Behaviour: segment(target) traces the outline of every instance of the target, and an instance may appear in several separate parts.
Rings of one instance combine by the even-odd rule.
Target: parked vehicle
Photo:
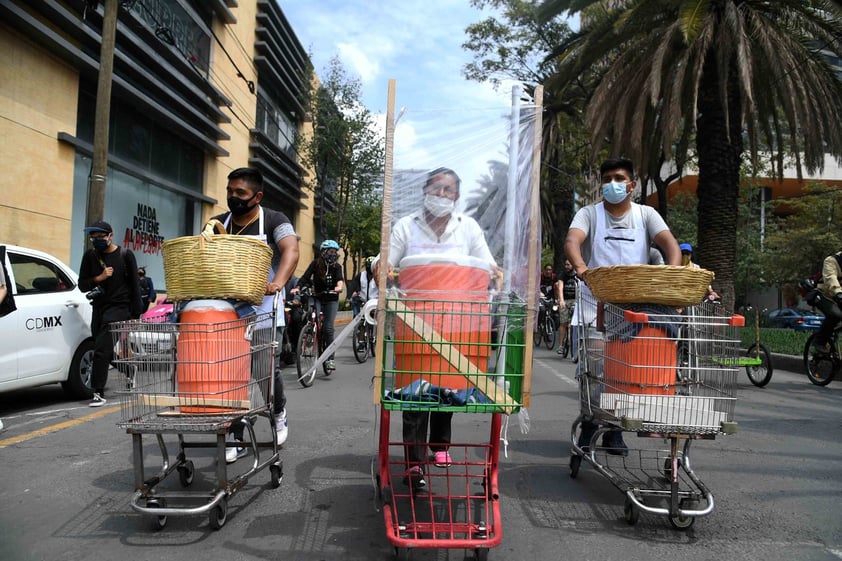
[[[0,319],[0,391],[7,391],[53,383],[61,383],[65,391],[74,398],[87,399],[92,396],[90,381],[94,342],[90,328],[92,309],[90,303],[78,287],[78,277],[72,269],[55,257],[43,252],[7,244],[6,253],[7,286],[13,290],[17,310]]]
[[[769,311],[767,315],[768,326],[776,328],[789,328],[800,331],[817,331],[820,327],[825,317],[818,312],[811,313],[795,308],[782,308]]]

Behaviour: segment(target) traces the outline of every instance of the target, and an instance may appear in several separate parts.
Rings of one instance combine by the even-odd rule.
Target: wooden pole
[[[540,246],[540,180],[543,98],[543,85],[537,85],[534,94],[535,114],[533,134],[533,144],[532,163],[530,179],[530,209],[528,253],[528,272],[527,291],[529,306],[527,316],[527,331],[525,339],[527,343],[524,350],[524,377],[522,402],[525,407],[530,406],[531,394],[531,380],[534,346],[531,342],[529,335],[536,320],[537,312],[535,305],[539,272]]]
[[[385,314],[385,307],[387,290],[386,286],[388,271],[392,208],[394,137],[395,121],[394,115],[396,83],[395,79],[390,79],[388,83],[385,147],[384,178],[384,187],[381,218],[381,241],[379,265],[377,273],[377,284],[379,291],[377,310],[378,336],[376,340],[376,353],[373,398],[375,404],[380,404],[382,396],[382,380],[384,353],[384,341],[386,333]]]
[[[104,211],[108,156],[110,108],[113,71],[113,62],[116,39],[116,30],[118,10],[118,0],[104,0],[104,12],[96,104],[91,174],[89,180],[86,220],[86,225],[104,218]]]

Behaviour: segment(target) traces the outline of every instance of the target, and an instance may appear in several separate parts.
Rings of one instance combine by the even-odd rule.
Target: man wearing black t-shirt
[[[275,292],[281,292],[282,299],[284,287],[297,266],[299,255],[298,238],[288,217],[280,212],[264,208],[259,204],[264,196],[262,174],[255,168],[239,168],[229,173],[226,191],[229,212],[213,217],[223,223],[228,234],[253,236],[267,243],[273,250],[272,265],[263,302],[257,309],[258,314],[272,311],[272,302]],[[274,373],[274,405],[276,438],[278,445],[284,444],[288,435],[288,427],[285,407],[286,401],[281,374],[281,345],[275,348]],[[231,462],[245,454],[245,447],[238,446],[226,448],[226,461]],[[276,316],[277,341],[281,340],[284,327],[284,315],[282,309]],[[234,439],[242,441],[242,425],[234,430]]]

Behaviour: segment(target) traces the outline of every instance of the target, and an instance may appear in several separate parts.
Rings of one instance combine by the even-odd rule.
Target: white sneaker
[[[100,407],[106,404],[107,400],[99,393],[94,393],[92,399],[89,403],[89,407]]]
[[[1,432],[4,428],[4,426],[2,421],[0,418],[0,430]]]
[[[284,408],[280,413],[275,416],[276,438],[277,445],[280,446],[284,444],[288,437],[288,425],[286,412]]]
[[[239,458],[244,457],[247,453],[247,448],[240,446],[233,446],[231,447],[226,447],[226,452],[225,456],[226,460],[226,463],[231,463],[236,462]],[[229,434],[227,441],[230,443],[242,444],[242,441],[234,438]]]

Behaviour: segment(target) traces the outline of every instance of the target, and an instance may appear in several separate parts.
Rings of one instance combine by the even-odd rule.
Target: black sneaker
[[[831,353],[831,348],[829,343],[822,343],[814,342],[813,349],[814,349],[814,353],[817,357],[821,357],[823,358],[829,356]]]
[[[424,478],[424,474],[422,468],[419,466],[412,466],[408,471],[406,476],[403,479],[403,484],[409,486],[413,489],[417,490],[426,487],[426,482]]]
[[[597,429],[597,425],[586,421],[581,422],[581,430],[577,442],[577,446],[582,449],[585,453],[589,452],[589,445],[592,438]]]

